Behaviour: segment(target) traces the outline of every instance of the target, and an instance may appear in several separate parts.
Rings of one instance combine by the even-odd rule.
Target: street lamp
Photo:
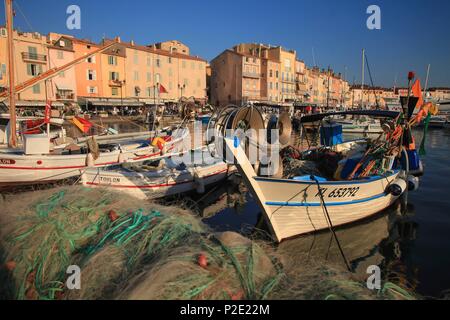
[[[180,99],[183,95],[183,91],[186,87],[186,84],[180,85],[179,83],[178,85],[179,90],[180,89],[181,94],[180,95]]]

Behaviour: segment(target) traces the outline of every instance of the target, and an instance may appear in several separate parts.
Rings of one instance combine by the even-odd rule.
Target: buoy
[[[418,190],[419,186],[419,178],[415,176],[411,175],[408,175],[407,181],[408,183],[408,190],[410,191],[414,191]]]
[[[88,153],[87,157],[86,158],[86,166],[89,167],[94,167],[95,165],[94,158],[92,154],[93,153]]]
[[[197,261],[198,265],[203,268],[206,269],[208,264],[206,255],[202,253],[200,254],[199,255]]]
[[[111,221],[112,222],[116,221],[119,217],[117,213],[113,210],[110,210],[108,214],[108,216]]]
[[[6,262],[5,267],[8,271],[13,271],[16,267],[16,262],[11,260],[11,261]]]
[[[407,184],[405,180],[400,178],[398,178],[392,182],[388,187],[388,192],[397,197],[401,195],[407,188]]]

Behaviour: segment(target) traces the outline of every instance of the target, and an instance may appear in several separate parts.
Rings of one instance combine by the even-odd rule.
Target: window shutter
[[[31,64],[27,64],[27,75],[33,76],[32,75]]]

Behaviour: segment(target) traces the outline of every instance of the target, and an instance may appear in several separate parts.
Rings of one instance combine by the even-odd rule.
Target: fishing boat
[[[396,161],[400,136],[391,134],[388,140],[378,139],[374,140],[367,138],[346,142],[342,142],[342,127],[337,124],[329,124],[329,118],[334,115],[360,115],[388,119],[394,123],[400,113],[385,111],[350,111],[331,114],[319,114],[303,117],[301,123],[320,122],[327,118],[326,130],[320,129],[322,145],[321,147],[301,152],[301,159],[315,163],[318,170],[305,175],[296,176],[289,179],[261,175],[254,169],[255,164],[250,162],[246,145],[253,142],[248,137],[223,135],[228,153],[233,155],[236,166],[261,209],[272,233],[278,242],[296,236],[351,223],[368,217],[381,211],[392,205],[408,188],[413,189],[418,187],[418,178],[408,174],[402,165],[403,161]],[[418,156],[415,150],[402,153],[412,167],[417,165]],[[232,113],[217,127],[232,128],[236,117]],[[259,117],[256,108],[251,114],[255,117]],[[251,118],[247,124],[260,122]]]
[[[383,132],[379,121],[374,119],[358,118],[353,120],[338,120],[335,122],[342,124],[342,133],[359,134],[379,134]]]
[[[207,150],[195,150],[185,154],[173,156],[166,156],[157,161],[151,160],[143,162],[130,164],[126,163],[120,166],[111,166],[99,169],[88,169],[82,175],[81,180],[82,184],[88,187],[103,187],[126,193],[140,199],[153,199],[193,191],[200,193],[204,192],[206,187],[210,185],[224,180],[234,171],[233,167],[228,165],[220,159],[212,158]]]
[[[0,149],[0,187],[51,182],[81,175],[88,167],[99,167],[154,158],[168,152],[181,151],[184,140],[190,132],[186,129],[179,129],[171,135],[156,138],[152,140],[126,140],[121,143],[97,143],[94,139],[88,140],[85,146],[71,145],[62,148],[50,150],[49,145],[48,135],[30,135],[24,136],[24,149]],[[154,142],[158,139],[163,140],[164,144],[159,146]]]

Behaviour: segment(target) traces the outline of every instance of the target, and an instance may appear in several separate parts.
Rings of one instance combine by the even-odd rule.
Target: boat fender
[[[419,178],[413,175],[408,175],[407,181],[408,183],[408,190],[410,191],[414,191],[418,190],[419,186]]]
[[[93,167],[95,166],[94,157],[92,154],[93,153],[88,153],[86,159],[86,166],[89,167]]]
[[[398,178],[392,182],[388,187],[388,193],[392,194],[392,195],[397,197],[401,195],[406,189],[407,188],[407,184],[405,180],[400,178]]]
[[[205,186],[204,179],[199,176],[197,172],[195,172],[194,177],[194,182],[195,188],[197,193],[202,194],[205,192]]]

